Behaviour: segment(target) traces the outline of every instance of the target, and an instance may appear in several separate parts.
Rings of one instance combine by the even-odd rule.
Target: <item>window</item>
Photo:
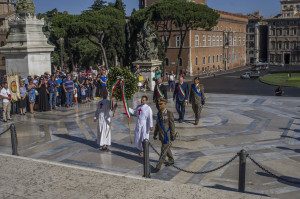
[[[162,36],[162,41],[164,46],[165,44],[168,40],[169,36]],[[167,44],[168,47],[170,47],[170,40]]]
[[[217,30],[218,32],[219,28],[217,25]]]
[[[213,56],[213,65],[215,62],[215,56]]]
[[[298,42],[294,41],[292,43],[292,48],[295,49],[297,48],[297,43]]]
[[[208,64],[210,64],[210,56],[208,56]]]
[[[220,62],[222,62],[223,61],[222,56],[221,54],[220,56]]]
[[[241,46],[241,37],[239,37],[239,41],[238,45]]]
[[[245,37],[243,37],[243,46],[245,46]]]
[[[207,46],[206,45],[206,35],[203,35],[203,47]]]
[[[274,50],[276,49],[275,42],[276,41],[272,41],[271,44],[271,49],[275,49]]]
[[[198,47],[199,45],[199,35],[195,35],[195,46]]]
[[[198,57],[196,57],[196,61],[195,62],[197,67],[198,65]]]
[[[167,58],[165,58],[165,66],[169,66],[169,59]]]
[[[282,29],[278,29],[277,31],[277,35],[280,36],[282,35]]]
[[[224,37],[220,36],[220,40],[219,45],[222,46],[223,46],[223,38]]]
[[[216,39],[216,46],[219,46],[219,36],[217,36]]]
[[[233,45],[236,46],[236,35],[234,38]]]
[[[297,29],[295,28],[293,28],[293,35],[296,36],[297,34]]]
[[[215,35],[213,35],[212,44],[212,46],[215,46]]]
[[[222,25],[220,29],[222,32]]]
[[[226,26],[225,29],[226,33],[228,29]]]
[[[207,58],[203,57],[203,64],[206,64],[206,59]]]
[[[229,45],[232,45],[232,37],[230,35],[229,40]]]
[[[182,66],[183,65],[182,58],[180,58],[179,61],[179,66]]]
[[[289,42],[285,42],[285,48],[286,50],[289,49]]]
[[[282,42],[278,42],[278,49],[282,49]]]
[[[286,29],[286,36],[289,36],[290,34],[289,29]]]
[[[217,54],[216,58],[216,62],[219,62],[219,56]]]
[[[208,46],[211,46],[211,37],[212,36],[208,35]]]
[[[176,37],[176,47],[180,47],[180,40],[181,42],[180,36],[176,36],[175,39]]]
[[[6,62],[5,57],[2,57],[2,65],[6,65]]]
[[[2,42],[1,40],[1,47],[5,45],[3,40]]]

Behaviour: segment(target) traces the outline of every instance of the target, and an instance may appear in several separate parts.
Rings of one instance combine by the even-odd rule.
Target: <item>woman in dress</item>
[[[138,81],[137,85],[138,91],[138,96],[140,94],[140,90],[142,86],[142,83],[144,82],[140,81],[139,77],[143,75],[141,73],[139,68],[138,70],[137,68],[136,74],[136,78]]]
[[[47,86],[47,85],[44,79],[45,78],[41,78],[39,84],[38,89],[39,87],[39,112],[46,111],[48,110],[48,104],[49,106],[48,100],[48,96],[47,91],[48,93]]]
[[[29,84],[27,88],[28,89],[28,93],[30,106],[30,113],[34,113],[34,110],[33,112],[36,97],[35,93],[36,87],[34,83],[33,84],[33,79],[30,79],[29,82]]]
[[[25,109],[27,105],[26,100],[27,93],[25,85],[23,81],[21,81],[20,84],[20,92],[21,98],[19,102],[19,106],[20,112],[21,115],[25,115]]]

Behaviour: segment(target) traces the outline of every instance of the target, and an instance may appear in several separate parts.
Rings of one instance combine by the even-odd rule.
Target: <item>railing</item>
[[[238,157],[239,157],[239,170],[238,191],[241,192],[245,193],[246,166],[247,158],[249,158],[254,164],[267,173],[271,176],[280,180],[283,181],[294,184],[300,184],[300,181],[292,181],[285,178],[279,176],[273,173],[265,168],[252,158],[245,150],[242,150],[239,152],[227,162],[220,166],[211,170],[203,171],[199,172],[186,170],[179,167],[174,164],[169,165],[173,167],[175,167],[174,168],[187,173],[194,174],[204,174],[213,172],[218,170],[228,165],[232,162]],[[160,162],[169,148],[168,146],[165,150],[165,151],[160,154],[147,139],[143,141],[144,153],[144,173],[143,177],[147,178],[151,178],[151,169],[149,155],[149,146],[151,147],[156,154],[160,157],[159,160]],[[171,144],[168,145],[171,146]]]
[[[10,131],[11,135],[11,139],[12,151],[12,155],[16,155],[16,156],[20,155],[18,153],[18,143],[17,138],[16,129],[14,124],[13,123],[10,127],[1,133],[0,132],[0,136],[4,134],[9,131]]]

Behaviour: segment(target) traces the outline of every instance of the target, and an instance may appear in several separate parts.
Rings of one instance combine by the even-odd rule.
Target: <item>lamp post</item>
[[[62,52],[63,48],[64,38],[60,37],[62,38],[58,38],[60,39],[58,40],[57,41],[60,46],[60,58],[61,64],[60,64],[61,66],[61,70],[63,70],[63,50]]]

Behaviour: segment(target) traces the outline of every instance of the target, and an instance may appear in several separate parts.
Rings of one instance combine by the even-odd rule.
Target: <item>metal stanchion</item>
[[[243,192],[244,194],[245,190],[245,184],[246,168],[246,160],[248,155],[246,151],[245,150],[241,150],[238,154],[239,158],[239,181],[238,190],[239,192]]]
[[[143,155],[144,171],[144,176],[142,177],[148,178],[152,177],[150,175],[150,167],[149,152],[149,140],[147,139],[146,138],[143,142],[143,150],[144,148]]]
[[[10,127],[11,135],[12,152],[12,155],[16,155],[16,156],[20,155],[18,153],[17,144],[18,146],[17,140],[17,136],[15,126],[13,123]]]

